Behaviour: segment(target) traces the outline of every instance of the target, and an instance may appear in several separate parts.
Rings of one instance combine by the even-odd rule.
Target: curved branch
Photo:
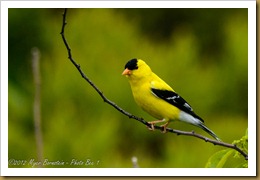
[[[68,58],[78,70],[82,77],[84,79],[92,86],[101,97],[103,101],[109,104],[115,108],[117,110],[128,117],[136,120],[151,128],[151,124],[150,124],[142,118],[136,116],[131,114],[120,107],[112,101],[108,99],[98,87],[89,79],[81,69],[80,65],[75,62],[72,56],[71,50],[67,41],[64,34],[65,27],[67,23],[66,20],[67,9],[65,9],[63,15],[61,34],[64,43],[68,53]],[[205,142],[209,142],[215,145],[217,145],[233,149],[237,151],[242,155],[243,155],[246,160],[248,160],[248,155],[243,151],[235,145],[211,139],[196,133],[194,131],[190,132],[172,129],[173,128],[166,128],[166,132],[174,133],[178,135],[182,135],[191,136],[204,140]],[[162,131],[163,127],[158,126],[154,126],[154,128]]]

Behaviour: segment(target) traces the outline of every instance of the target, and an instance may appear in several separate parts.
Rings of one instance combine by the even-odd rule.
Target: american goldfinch
[[[221,141],[213,131],[206,127],[202,118],[195,114],[195,113],[189,104],[179,95],[166,83],[154,73],[153,73],[151,69],[143,60],[139,59],[132,59],[126,63],[125,68],[122,74],[128,78],[131,88],[133,96],[136,102],[143,110],[159,120],[149,122],[151,125],[151,130],[154,130],[154,124],[161,123],[165,123],[160,127],[163,127],[165,133],[168,125],[171,121],[179,120],[199,127],[205,131],[217,140]]]

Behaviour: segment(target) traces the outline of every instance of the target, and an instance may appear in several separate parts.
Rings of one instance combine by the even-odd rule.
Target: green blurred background
[[[134,102],[127,79],[121,75],[126,62],[134,57],[144,59],[156,73],[170,85],[193,106],[194,111],[204,119],[207,126],[215,132],[223,141],[231,143],[234,139],[240,139],[247,129],[248,85],[247,37],[248,33],[247,9],[226,9],[68,9],[66,30],[65,35],[72,50],[73,58],[78,62],[85,73],[104,93],[108,98],[127,111],[137,116],[142,117],[149,121],[155,120],[139,108]],[[104,102],[94,90],[81,77],[79,73],[67,58],[67,52],[60,35],[63,9],[9,9],[8,32],[8,56],[8,158],[18,160],[37,160],[37,154],[33,118],[34,89],[31,58],[31,49],[36,46],[41,52],[40,66],[41,74],[41,110],[44,158],[51,162],[57,161],[70,162],[74,159],[85,162],[89,160],[94,161],[93,165],[84,165],[44,166],[47,167],[132,167],[131,157],[136,156],[140,167],[178,167],[182,168],[204,167],[209,157],[224,147],[215,146],[192,137],[180,136],[171,133],[163,134],[158,131],[151,132],[142,124],[125,116]],[[193,130],[207,136],[203,131],[196,127],[176,122],[171,123],[170,127],[182,130]],[[32,167],[29,165],[10,165],[8,167]]]

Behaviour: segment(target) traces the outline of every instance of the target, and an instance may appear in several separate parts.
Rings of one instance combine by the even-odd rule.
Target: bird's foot
[[[150,122],[147,123],[151,125],[146,127],[148,127],[148,130],[153,131],[154,131],[155,127],[154,129],[154,123]]]
[[[166,133],[168,131],[166,130],[169,123],[169,122],[168,122],[163,125],[159,127],[162,127],[164,129],[160,132],[162,133]]]
[[[163,122],[166,120],[164,119],[160,120],[159,120],[148,122],[150,125],[149,127],[148,125],[148,129],[154,131],[155,130],[154,125],[155,124],[162,122]],[[162,126],[166,126],[169,124],[167,123],[164,125]],[[166,127],[164,128],[165,130],[164,134],[166,131]]]

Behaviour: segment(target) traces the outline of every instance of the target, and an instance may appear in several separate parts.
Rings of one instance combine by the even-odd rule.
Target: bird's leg
[[[166,120],[164,119],[160,120],[159,120],[148,122],[151,126],[152,127],[148,127],[148,129],[154,131],[154,124],[161,123],[159,122],[163,122]]]
[[[163,129],[162,133],[166,133],[167,132],[166,129],[169,123],[170,122],[168,122],[163,125],[159,127],[163,127]]]

